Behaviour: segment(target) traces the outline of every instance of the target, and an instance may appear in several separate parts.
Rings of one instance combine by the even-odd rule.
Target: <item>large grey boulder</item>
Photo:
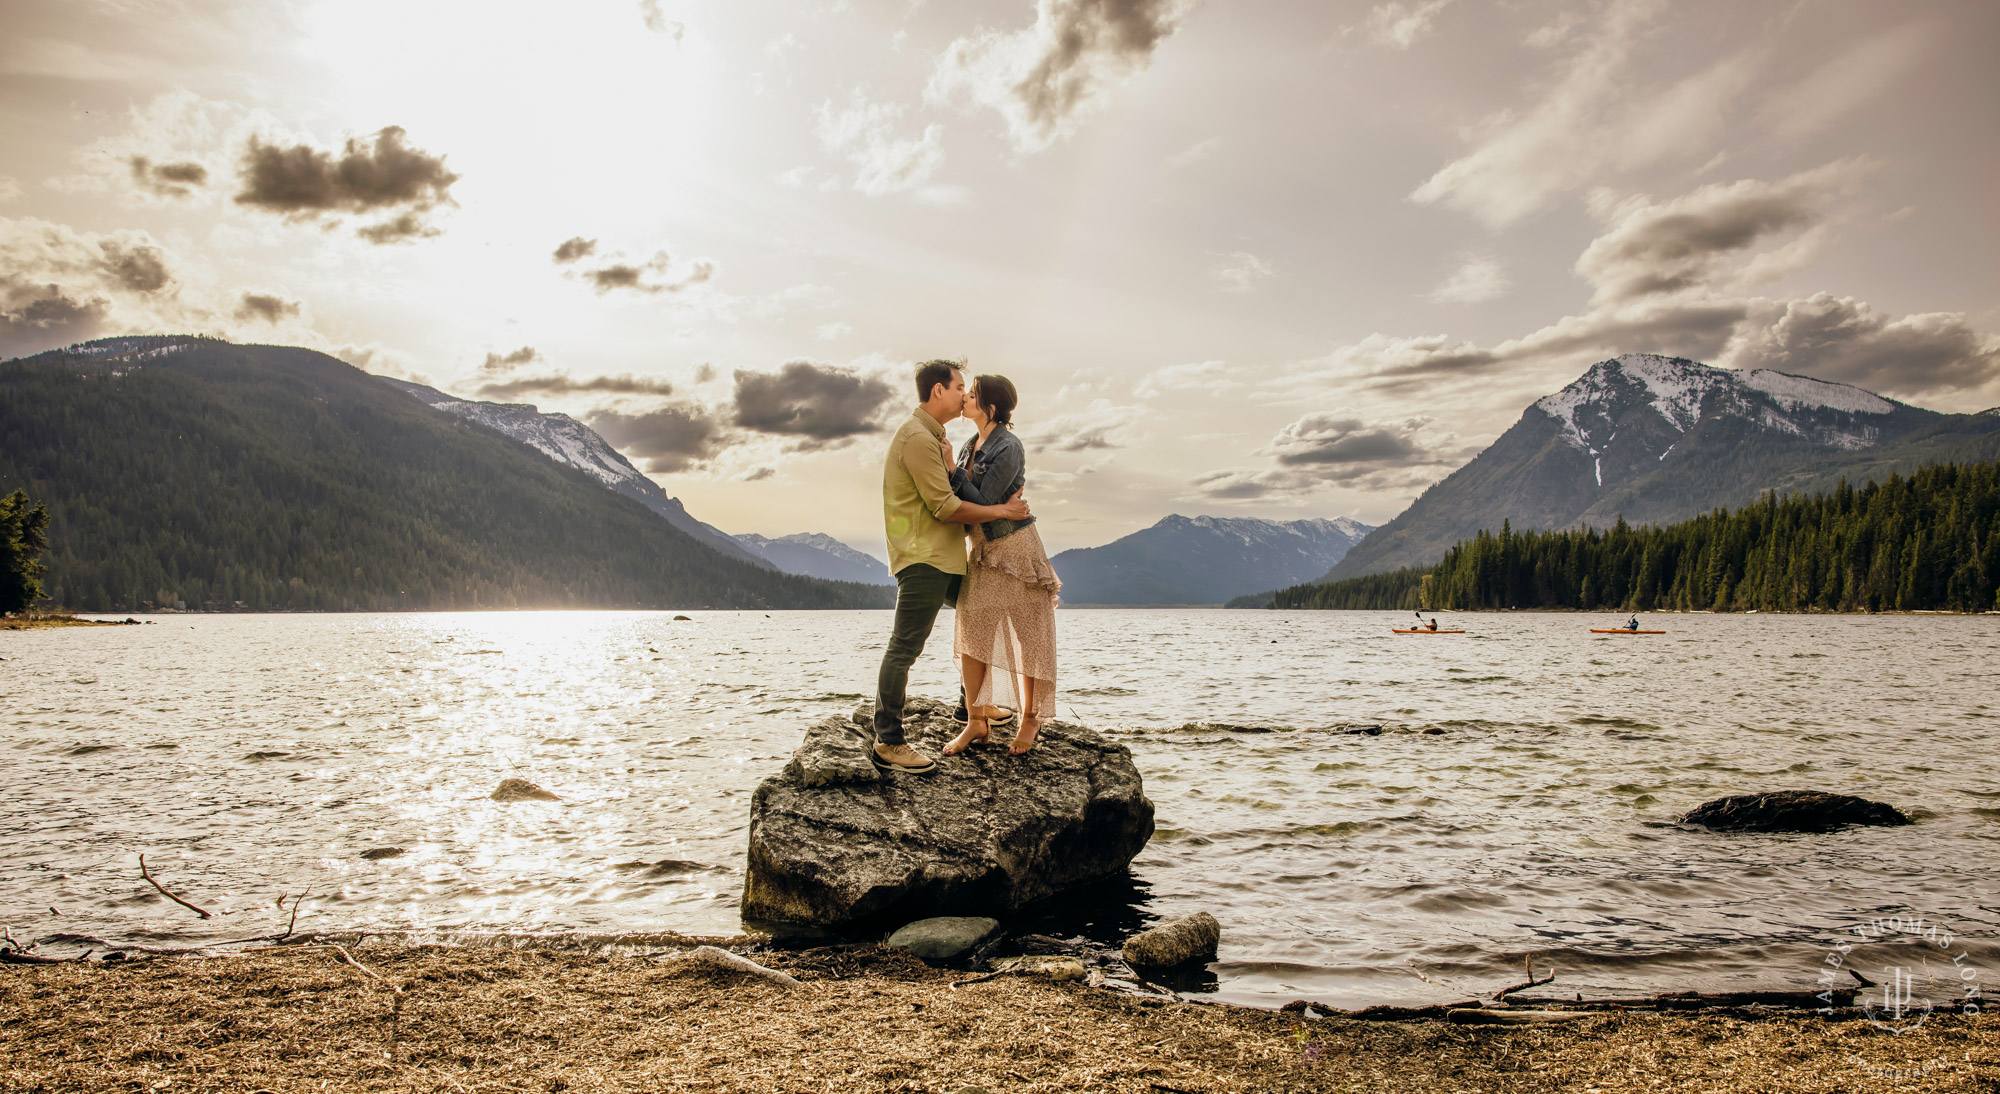
[[[1789,790],[1767,793],[1730,796],[1710,801],[1685,814],[1681,821],[1717,829],[1742,830],[1820,832],[1847,825],[1899,826],[1912,823],[1908,817],[1891,805],[1857,797],[1809,790]]]
[[[1033,752],[1010,756],[999,732],[993,745],[948,758],[938,752],[959,730],[950,705],[915,697],[906,709],[905,732],[911,745],[938,759],[938,770],[928,775],[873,771],[860,729],[869,714],[865,706],[856,719],[829,718],[809,728],[806,741],[783,772],[760,783],[753,797],[742,913],[746,920],[829,926],[888,924],[935,916],[1002,915],[1067,888],[1122,872],[1154,832],[1154,812],[1128,750],[1085,728],[1056,721],[1044,724]]]

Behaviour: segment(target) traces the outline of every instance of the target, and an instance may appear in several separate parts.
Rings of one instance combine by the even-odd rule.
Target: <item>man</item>
[[[919,774],[936,770],[934,761],[905,744],[902,722],[909,670],[924,646],[941,607],[955,604],[967,568],[963,526],[997,519],[1024,520],[1030,513],[1019,492],[1002,505],[988,506],[961,501],[952,490],[944,423],[960,416],[967,393],[962,368],[951,361],[932,360],[917,367],[914,383],[920,403],[891,440],[884,467],[884,510],[890,567],[899,587],[893,630],[881,664],[873,725],[872,756],[878,767]]]

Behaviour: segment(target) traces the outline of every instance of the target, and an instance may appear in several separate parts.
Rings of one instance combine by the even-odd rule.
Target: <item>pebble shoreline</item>
[[[353,966],[329,945],[278,947],[213,957],[0,967],[0,1091],[502,1090],[565,1091],[1106,1091],[1159,1094],[1253,1091],[1789,1091],[1988,1091],[2000,1073],[2000,1016],[1935,1016],[1918,1031],[1890,1036],[1860,1021],[1831,1022],[1808,1016],[1597,1014],[1552,1026],[1461,1026],[1433,1020],[1379,1022],[1137,998],[1077,983],[1009,976],[953,987],[965,974],[930,967],[905,952],[870,946],[756,953],[756,961],[798,979],[796,987],[697,961],[526,949],[430,947],[394,943],[347,947]]]

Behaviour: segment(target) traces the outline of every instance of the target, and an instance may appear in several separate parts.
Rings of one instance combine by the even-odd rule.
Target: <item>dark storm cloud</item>
[[[679,471],[709,459],[724,447],[721,427],[704,408],[690,404],[680,404],[633,416],[606,410],[590,416],[586,423],[622,452],[647,461],[647,470],[665,472]]]
[[[558,246],[553,253],[553,261],[558,264],[568,264],[593,254],[598,241],[577,236],[570,238]]]
[[[101,330],[110,311],[110,302],[102,298],[79,300],[71,297],[61,287],[51,284],[32,284],[0,272],[0,358],[10,358],[92,338]]]
[[[164,197],[186,197],[207,183],[209,175],[208,169],[198,162],[183,162],[156,164],[147,157],[135,155],[129,158],[128,163],[135,183],[153,194]]]
[[[795,360],[774,373],[735,371],[734,424],[763,433],[799,437],[821,442],[835,441],[879,430],[882,411],[895,395],[889,383],[848,370]]]
[[[159,248],[144,244],[128,246],[115,241],[106,241],[100,245],[104,258],[103,271],[110,280],[120,287],[142,293],[155,292],[167,286],[172,280],[166,265],[165,255]]]
[[[275,324],[285,319],[299,316],[301,309],[301,303],[273,295],[245,292],[241,296],[234,314],[239,321],[259,320],[268,323]]]
[[[1806,298],[1773,303],[1769,312],[1754,316],[1728,362],[1738,368],[1767,368],[1860,386],[1868,390],[1912,397],[1976,388],[2000,378],[2000,338],[1974,330],[1962,313],[1913,314],[1893,321],[1876,313],[1866,302],[1822,292]]]
[[[1471,456],[1470,451],[1459,451],[1455,434],[1435,430],[1430,418],[1418,417],[1374,424],[1326,413],[1312,413],[1282,427],[1262,454],[1272,458],[1276,466],[1224,469],[1200,475],[1191,483],[1197,495],[1220,500],[1240,500],[1308,494],[1330,485],[1374,490],[1399,488],[1433,479],[1442,465]]]
[[[252,137],[241,160],[242,188],[235,196],[235,202],[292,219],[308,219],[329,214],[363,214],[392,209],[401,211],[397,216],[359,230],[362,237],[376,243],[399,242],[435,233],[423,216],[451,202],[449,189],[460,177],[447,169],[444,155],[434,156],[405,144],[405,130],[392,126],[378,132],[371,143],[350,138],[337,155],[308,145],[280,146]]]

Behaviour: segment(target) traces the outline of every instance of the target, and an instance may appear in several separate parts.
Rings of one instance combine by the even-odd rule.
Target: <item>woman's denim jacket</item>
[[[954,492],[960,499],[982,505],[1001,505],[1023,488],[1025,480],[1025,451],[1018,437],[1006,425],[995,425],[982,448],[977,435],[966,442],[951,477]],[[1019,521],[1001,518],[986,522],[981,527],[988,542],[1003,538],[1033,523],[1035,518],[1031,516]]]

